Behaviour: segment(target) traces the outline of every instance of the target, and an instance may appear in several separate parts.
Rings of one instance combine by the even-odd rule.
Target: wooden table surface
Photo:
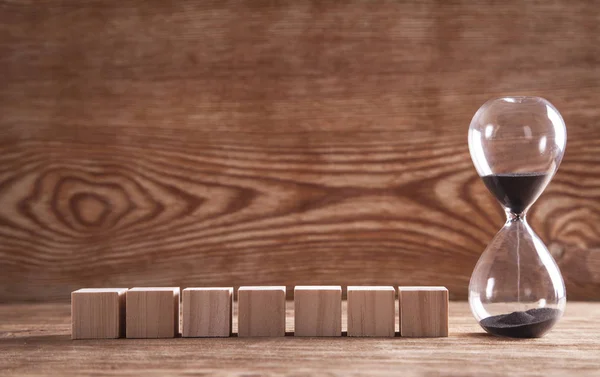
[[[79,375],[86,374],[123,376],[128,375],[162,376],[183,375],[255,376],[260,375],[284,376],[337,375],[403,376],[508,375],[546,376],[561,375],[600,375],[600,303],[568,303],[566,315],[553,331],[542,339],[516,340],[496,338],[483,333],[470,314],[467,303],[453,301],[450,306],[450,334],[449,338],[427,339],[390,338],[386,339],[352,338],[298,338],[292,337],[264,339],[254,338],[131,340],[126,339],[74,341],[70,340],[70,308],[68,304],[0,304],[0,375]],[[287,330],[293,331],[292,309],[294,305],[288,302]]]

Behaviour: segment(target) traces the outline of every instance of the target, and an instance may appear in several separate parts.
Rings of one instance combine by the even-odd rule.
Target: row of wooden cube
[[[109,338],[163,338],[176,336],[179,332],[179,317],[180,289],[176,287],[148,288],[82,289],[72,293],[72,339]],[[398,287],[400,335],[410,337],[439,337],[448,335],[448,290],[443,287]],[[232,330],[233,287],[221,288],[187,288],[183,290],[183,337],[230,337]],[[390,286],[349,286],[347,292],[348,336],[364,336],[395,337],[395,289]],[[282,286],[240,287],[238,291],[238,337],[285,336],[285,306],[286,288]],[[338,286],[296,286],[294,290],[295,312],[295,336],[341,336],[341,306],[342,288]]]

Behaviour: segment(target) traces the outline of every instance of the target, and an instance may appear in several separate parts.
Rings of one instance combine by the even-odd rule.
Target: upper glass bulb
[[[471,122],[468,136],[469,150],[476,169],[486,186],[504,208],[507,215],[507,222],[490,243],[480,258],[473,272],[469,287],[469,301],[473,314],[483,328],[491,334],[514,337],[539,337],[548,331],[561,317],[566,303],[566,294],[563,280],[557,265],[544,244],[526,222],[526,212],[541,194],[557,170],[563,156],[566,145],[566,126],[558,110],[547,100],[537,97],[504,97],[487,101],[477,112]]]
[[[501,204],[516,214],[524,212],[540,195],[558,168],[563,156],[566,145],[566,129],[565,124],[558,110],[548,101],[539,97],[505,97],[487,101],[476,113],[471,122],[468,137],[469,149],[476,170],[488,188],[499,199]],[[504,176],[515,176],[515,175],[528,177],[521,180],[526,187],[505,187],[498,185]],[[508,191],[501,193],[496,191],[503,188]]]

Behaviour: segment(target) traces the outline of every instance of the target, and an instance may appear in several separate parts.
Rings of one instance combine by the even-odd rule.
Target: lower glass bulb
[[[494,335],[518,338],[531,338],[540,337],[550,330],[563,314],[566,303],[566,292],[564,282],[558,267],[545,245],[526,222],[525,217],[510,214],[507,222],[490,243],[478,261],[471,277],[469,288],[469,303],[473,314],[483,329]]]

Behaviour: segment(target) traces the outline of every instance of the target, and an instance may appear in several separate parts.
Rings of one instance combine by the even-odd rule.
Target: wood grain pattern
[[[448,290],[444,287],[398,287],[399,317],[399,325],[400,335],[404,337],[447,337],[449,324],[448,295]]]
[[[187,288],[182,291],[182,337],[229,337],[232,333],[233,287],[217,287],[213,288]]]
[[[466,302],[450,302],[450,333],[448,338],[425,339],[411,338],[299,338],[291,336],[280,338],[202,338],[138,340],[134,339],[70,341],[69,336],[69,304],[22,304],[0,305],[0,370],[3,376],[68,376],[97,375],[99,371],[105,376],[178,376],[185,374],[232,376],[250,375],[281,376],[317,375],[340,376],[472,376],[597,376],[600,369],[598,354],[600,347],[600,303],[570,303],[563,318],[545,338],[521,340],[495,338],[485,333],[473,318]],[[293,331],[293,302],[287,302],[288,331]]]
[[[126,338],[140,338],[144,339],[153,338],[172,338],[179,335],[180,323],[180,287],[155,287],[149,288],[138,287],[127,290],[126,299]]]
[[[503,223],[502,211],[477,177],[468,154],[466,135],[471,116],[487,98],[508,94],[534,94],[548,98],[561,112],[568,126],[567,154],[556,177],[530,213],[531,224],[553,253],[564,274],[570,299],[600,300],[600,36],[599,7],[595,2],[447,1],[394,2],[222,1],[6,1],[0,3],[0,300],[67,300],[71,291],[86,286],[226,286],[257,285],[333,285],[372,284],[448,286],[452,298],[466,298],[469,275],[483,249]]]
[[[341,324],[342,316],[341,312],[342,290],[341,286],[294,286],[294,336],[308,336],[312,337],[321,336],[341,336]]]
[[[71,339],[99,339],[110,338],[114,339],[125,336],[126,304],[126,288],[114,288],[110,289],[82,289],[72,292],[71,297]]]
[[[286,287],[282,286],[269,286],[254,287],[249,286],[238,289],[238,337],[284,337],[286,330]]]
[[[396,325],[395,314],[396,309],[395,300],[396,293],[394,287],[382,286],[373,286],[367,287],[349,286],[347,289],[347,335],[350,337],[394,337]]]

